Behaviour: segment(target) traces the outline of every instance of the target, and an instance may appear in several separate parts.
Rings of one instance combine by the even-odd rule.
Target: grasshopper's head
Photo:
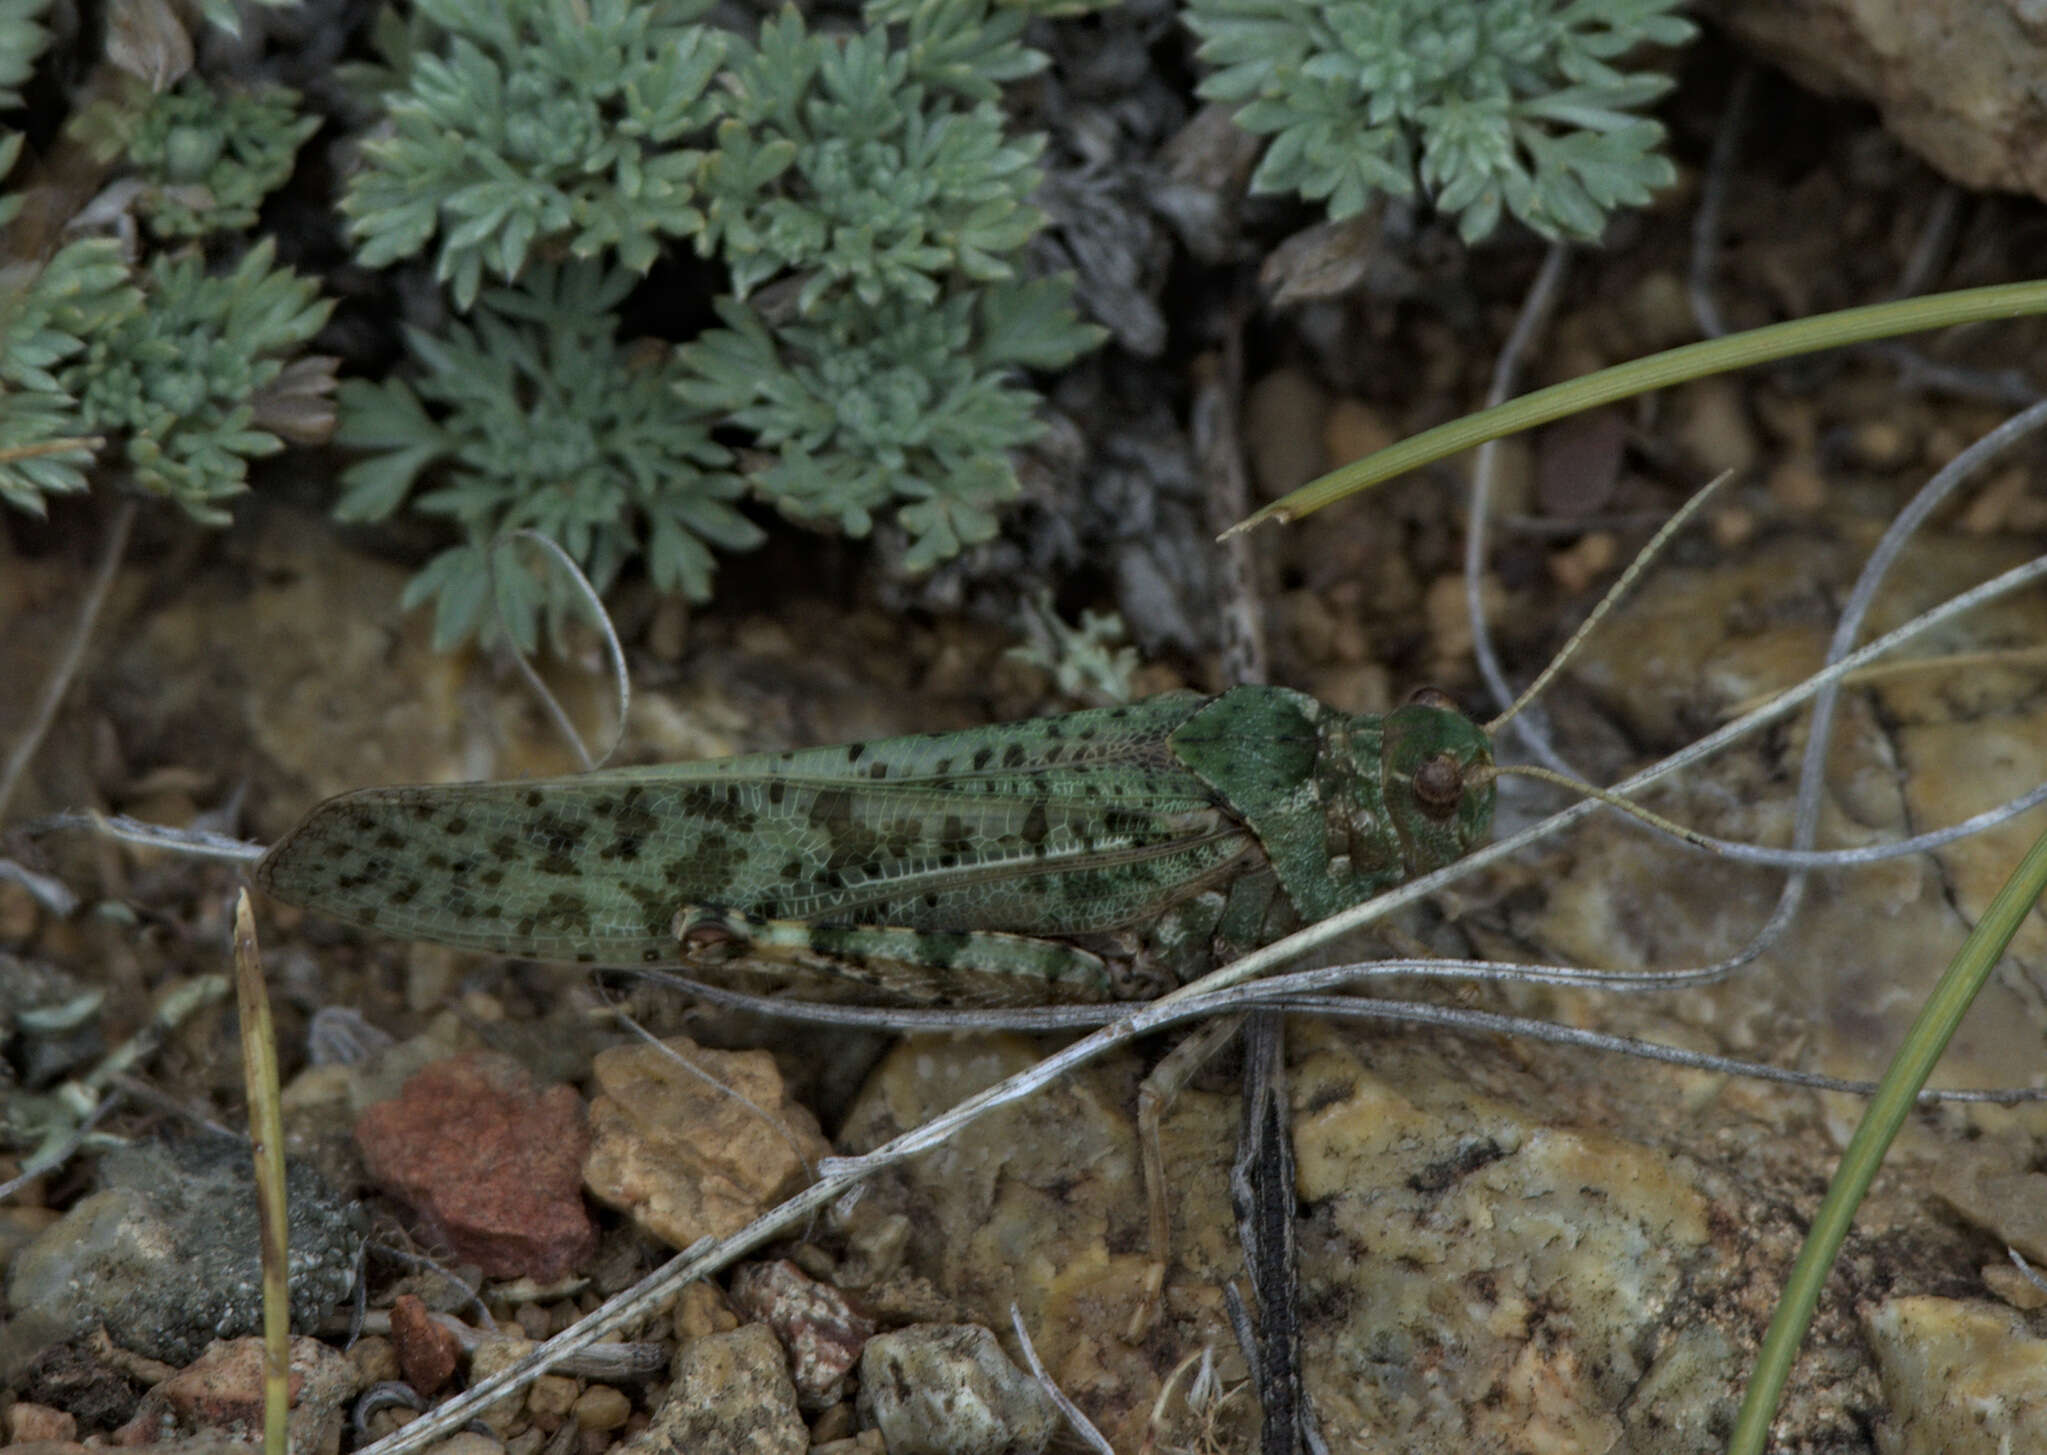
[[[1491,743],[1483,729],[1458,710],[1447,694],[1424,688],[1384,719],[1382,757],[1385,804],[1410,875],[1435,870],[1463,856],[1486,837],[1495,803]]]

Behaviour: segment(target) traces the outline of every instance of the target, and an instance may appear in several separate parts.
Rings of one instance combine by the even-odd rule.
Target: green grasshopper
[[[1440,693],[1426,691],[1390,714],[1345,714],[1289,689],[1244,685],[1212,698],[1178,692],[1135,704],[968,730],[543,780],[363,789],[321,803],[256,865],[255,882],[279,900],[386,935],[539,960],[613,964],[679,962],[692,969],[828,976],[899,1001],[987,1004],[1140,997],[1461,857],[1487,834],[1495,797],[1490,739]]]

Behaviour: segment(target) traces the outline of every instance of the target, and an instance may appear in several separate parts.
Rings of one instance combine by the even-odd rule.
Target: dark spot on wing
[[[539,918],[544,926],[563,932],[587,932],[590,924],[590,910],[588,902],[583,896],[565,891],[556,891],[548,896],[542,906]]]
[[[1049,828],[1045,802],[1041,800],[1033,804],[1020,830],[1020,836],[1025,844],[1030,845],[1039,856],[1044,855]]]
[[[625,791],[617,807],[616,826],[622,841],[629,835],[643,840],[655,833],[659,826],[658,816],[645,804],[646,790],[637,784]]]
[[[758,816],[741,803],[737,788],[729,785],[699,784],[681,788],[677,794],[677,807],[688,817],[722,825],[740,833],[749,833],[754,827]]]

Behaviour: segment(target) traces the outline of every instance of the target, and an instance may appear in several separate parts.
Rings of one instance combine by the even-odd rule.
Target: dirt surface
[[[1848,1099],[1509,1039],[1300,1021],[1291,1032],[1306,1387],[1333,1450],[1717,1450],[1782,1276],[1858,1108]],[[1927,475],[2011,411],[1999,381],[2037,356],[2038,321],[1908,344],[1965,375],[1956,390],[1870,350],[1679,390],[1506,444],[1484,601],[1512,673],[1525,682],[1663,515],[1722,467],[1740,476],[1544,703],[1566,757],[1601,782],[1684,744],[1819,663],[1835,614],[1875,536]],[[430,652],[425,620],[398,610],[411,542],[344,531],[259,489],[218,536],[146,513],[90,653],[11,816],[90,808],[272,841],[318,798],[356,786],[565,772],[574,762],[516,676],[484,656]],[[1133,1123],[1137,1084],[1164,1044],[1105,1059],[751,1258],[786,1257],[888,1327],[982,1323],[1004,1334],[1016,1302],[1051,1373],[1119,1448],[1255,1449],[1257,1400],[1226,1315],[1225,1285],[1244,1278],[1226,1179],[1238,1113],[1233,1061],[1214,1066],[1166,1119],[1173,1241],[1162,1317],[1129,1338],[1147,1256]],[[1864,1211],[1795,1375],[1777,1439],[1784,1450],[1948,1449],[1959,1400],[2038,1437],[2041,1295],[2009,1269],[2007,1242],[2026,1252],[2046,1114],[1975,1107],[1919,1115]],[[854,545],[794,536],[725,569],[716,605],[686,614],[628,581],[618,604],[636,689],[617,762],[656,762],[967,726],[1071,708],[1046,672],[1009,658],[1013,625],[883,606]],[[594,1055],[628,1040],[588,973],[399,944],[260,905],[295,1145],[362,1214],[371,1243],[461,1261],[370,1180],[350,1135],[360,1111],[433,1059],[485,1047],[592,1098]],[[2042,822],[2039,813],[1936,855],[1817,876],[1794,929],[1739,979],[1664,996],[1402,985],[1405,992],[1858,1078],[1877,1075],[1924,993]],[[1417,289],[1253,316],[1237,410],[1261,494],[1476,405],[1541,251],[1527,241],[1416,259]],[[1427,684],[1481,706],[1457,576],[1463,459],[1258,538],[1276,679],[1351,711],[1380,711]],[[1752,153],[1733,170],[1713,290],[1735,327],[1885,298],[1899,283],[1942,190],[1862,113],[1766,84]],[[1859,687],[1845,697],[1822,815],[1823,844],[1870,843],[1957,821],[2039,781],[2047,753],[2038,593],[1977,615],[1925,650],[1984,655]],[[1700,857],[1606,820],[1459,888],[1402,927],[1440,953],[1630,968],[1699,965],[1737,948],[1767,916],[1782,875]],[[0,951],[107,991],[93,1024],[109,1046],[138,1029],[172,988],[223,969],[237,869],[66,835],[12,833],[7,853],[81,897],[69,914],[0,881]],[[629,1001],[657,1034],[771,1053],[782,1082],[842,1153],[865,1149],[1030,1061],[1046,1044],[1023,1037],[911,1040],[785,1027],[636,988]],[[1686,183],[1577,260],[1524,383],[1538,386],[1697,336],[1685,293],[1694,209],[1728,57],[1705,50],[1670,113]],[[17,734],[89,574],[106,512],[90,500],[0,531],[0,741]],[[2047,521],[2035,444],[1984,472],[1906,555],[1874,630],[2038,552]],[[174,1028],[102,1131],[143,1139],[243,1121],[233,1010],[216,1002]],[[685,1243],[613,1199],[587,1202],[599,1243],[569,1280],[495,1279],[482,1295],[501,1332],[542,1338]],[[1653,806],[1726,838],[1782,842],[1805,729],[1794,719],[1683,779]],[[2047,1019],[2047,930],[2035,916],[1957,1043],[1948,1085],[2036,1084]],[[646,1429],[663,1382],[581,1375],[491,1419],[498,1441],[593,1454]],[[2037,210],[2003,198],[1967,198],[1929,289],[2039,274]],[[100,1188],[88,1154],[0,1205],[0,1260]],[[601,733],[610,697],[592,640],[543,667],[578,723]],[[722,1294],[693,1295],[636,1334],[664,1345],[740,1337]],[[368,1258],[369,1308],[410,1292],[480,1328],[477,1311],[407,1261]],[[854,1393],[803,1403],[767,1373],[754,1380],[819,1442],[855,1437]],[[1146,386],[1184,403],[1220,327],[1204,318]],[[1218,686],[1211,656],[1165,650],[1138,671],[1139,690]],[[55,1337],[0,1373],[24,1408],[50,1405]],[[1950,1389],[1955,1347],[2010,1374],[1987,1391]],[[331,1049],[339,1012],[368,1028],[369,1060]],[[381,1333],[351,1356],[366,1381],[397,1356]],[[1082,570],[1060,585],[1070,614],[1106,575]],[[117,1400],[78,1418],[103,1435],[133,1414]],[[1228,1394],[1189,1398],[1205,1351]],[[1502,817],[1525,822],[1549,797],[1511,791]],[[338,1307],[314,1330],[338,1348],[348,1320]]]

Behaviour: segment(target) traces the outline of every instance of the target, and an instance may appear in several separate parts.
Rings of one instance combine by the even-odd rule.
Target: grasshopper
[[[357,790],[321,803],[256,865],[255,882],[281,901],[392,936],[538,960],[619,964],[679,962],[694,970],[826,976],[896,1001],[992,1004],[1140,997],[1462,856],[1487,834],[1495,798],[1490,738],[1440,693],[1427,690],[1388,715],[1341,713],[1288,688],[1243,685],[1212,698],[1176,692],[1135,704],[960,731],[539,780]]]

